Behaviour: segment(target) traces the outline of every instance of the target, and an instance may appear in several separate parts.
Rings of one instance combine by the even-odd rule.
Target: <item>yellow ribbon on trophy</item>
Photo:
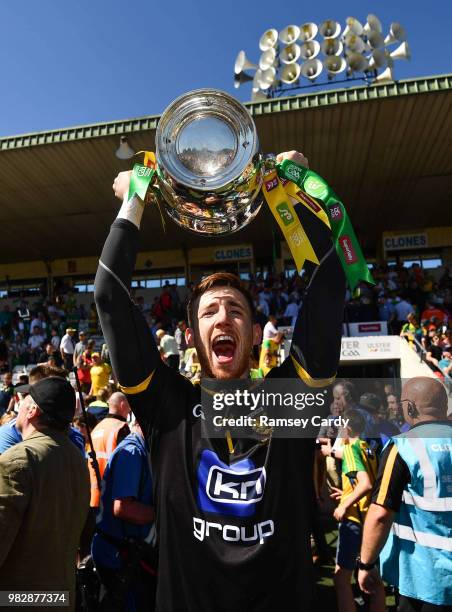
[[[281,230],[292,254],[298,271],[301,271],[306,260],[310,261],[318,265],[319,261],[315,253],[311,243],[300,221],[292,203],[291,198],[292,197],[309,208],[317,216],[325,223],[329,226],[329,221],[321,216],[319,211],[313,209],[298,195],[292,195],[293,190],[291,184],[295,188],[296,192],[300,191],[298,187],[289,181],[283,186],[279,178],[276,169],[265,175],[262,191],[267,203]]]
[[[305,192],[301,190],[296,184],[291,181],[285,181],[280,178],[284,191],[298,202],[304,206],[324,223],[331,230],[331,226],[326,211],[312,198]]]

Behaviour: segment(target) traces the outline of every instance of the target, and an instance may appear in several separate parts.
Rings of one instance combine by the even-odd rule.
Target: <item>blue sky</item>
[[[452,72],[449,38],[452,21],[452,2],[445,0],[424,3],[419,0],[399,0],[395,2],[352,0],[304,3],[300,1],[248,0],[221,2],[210,0],[160,2],[144,0],[135,3],[116,0],[80,0],[70,3],[64,0],[4,0],[0,5],[0,60],[2,68],[0,103],[0,136],[32,132],[161,113],[168,103],[182,93],[200,87],[214,87],[229,91],[245,102],[252,96],[249,83],[238,90],[233,89],[233,65],[236,54],[242,48],[254,62],[259,56],[258,41],[262,32],[272,26],[279,30],[288,24],[335,19],[344,23],[347,16],[354,16],[364,23],[368,13],[374,13],[382,20],[385,34],[392,20],[405,25],[412,54],[411,62],[396,62],[395,73],[397,80]]]

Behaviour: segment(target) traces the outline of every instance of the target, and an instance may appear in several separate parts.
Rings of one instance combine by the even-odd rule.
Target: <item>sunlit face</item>
[[[395,395],[388,395],[387,398],[387,402],[388,414],[390,419],[396,419],[399,414],[399,404]]]
[[[202,294],[199,300],[195,329],[186,329],[187,341],[193,340],[204,376],[221,379],[229,379],[247,377],[249,370],[250,356],[253,345],[259,343],[261,333],[259,325],[253,325],[249,306],[244,296],[235,288],[226,286],[214,288]]]
[[[335,416],[339,416],[343,414],[344,410],[344,409],[343,397],[341,396],[337,392],[335,397],[334,392],[333,390],[333,401],[331,407],[331,414]]]
[[[340,385],[336,385],[333,389],[333,404],[335,408],[335,410],[340,410],[343,412],[345,407],[344,388]]]
[[[31,395],[27,395],[26,397],[20,400],[18,410],[18,414],[15,425],[17,430],[22,433],[27,424],[30,411],[35,405],[35,403]]]

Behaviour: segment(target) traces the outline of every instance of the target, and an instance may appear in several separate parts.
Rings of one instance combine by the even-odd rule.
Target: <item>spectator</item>
[[[181,320],[178,324],[176,328],[174,336],[178,347],[180,360],[179,362],[181,368],[185,362],[185,352],[187,348],[187,343],[185,337],[185,332],[187,328],[186,320]]]
[[[89,404],[87,410],[88,414],[92,414],[95,419],[97,423],[107,416],[109,409],[108,398],[109,400],[110,394],[108,388],[104,387],[99,390],[97,394],[96,399]]]
[[[51,360],[55,363],[51,364],[57,367],[63,367],[63,361],[59,352],[51,343],[47,343],[44,350],[38,357],[38,363],[45,363]]]
[[[361,396],[359,402],[360,406],[368,410],[374,419],[374,425],[371,438],[376,441],[380,451],[387,442],[389,438],[399,433],[399,428],[387,419],[387,409],[383,406],[379,397],[373,393],[366,393]]]
[[[283,317],[291,319],[290,320],[289,325],[294,328],[298,314],[299,308],[300,308],[293,297],[289,297],[289,303],[288,303],[284,312]]]
[[[407,322],[408,315],[413,312],[413,306],[404,298],[397,297],[395,306],[396,314],[396,320],[394,323],[394,333],[399,334],[401,330],[404,323]]]
[[[94,346],[94,341],[90,341],[88,344],[88,348],[78,357],[77,364],[77,376],[80,383],[81,387],[83,393],[88,394],[91,388],[91,368],[93,365],[92,354]]]
[[[423,320],[430,320],[435,319],[441,325],[445,322],[446,318],[446,314],[440,309],[434,305],[431,301],[427,301],[425,309],[422,313],[421,318]]]
[[[12,383],[12,372],[7,372],[2,375],[2,382],[0,385],[0,416],[1,416],[10,409],[14,394],[14,387]]]
[[[130,407],[126,396],[121,392],[115,392],[109,399],[109,409],[108,413],[96,426],[91,433],[93,445],[97,458],[99,469],[101,479],[102,478],[108,461],[111,455],[117,446],[129,433],[129,428],[127,424],[127,418],[130,413]],[[88,465],[90,474],[91,488],[91,497],[90,504],[91,508],[98,508],[100,503],[100,492],[95,472],[90,462]]]
[[[420,341],[422,337],[422,331],[420,326],[415,315],[416,314],[412,312],[407,315],[407,323],[403,324],[401,329],[400,336],[406,339],[409,343],[412,348],[416,348],[415,344],[415,340]]]
[[[343,417],[349,421],[345,432],[347,436],[342,448],[342,490],[334,489],[331,497],[341,500],[334,512],[334,516],[339,523],[339,531],[334,580],[336,593],[338,612],[349,612],[355,609],[355,604],[351,584],[351,580],[355,567],[356,559],[360,549],[363,525],[371,499],[371,492],[377,469],[377,460],[368,443],[360,438],[366,426],[365,420],[360,412],[356,410],[348,410]],[[371,608],[385,610],[385,597],[384,590],[381,585],[373,594]],[[328,447],[321,446],[324,454],[328,451]]]
[[[400,432],[406,431],[408,427],[404,420],[402,408],[398,397],[393,393],[389,393],[386,397],[388,418],[389,422],[396,426]]]
[[[75,367],[78,363],[78,359],[83,353],[86,349],[88,344],[88,340],[85,331],[81,330],[78,335],[80,340],[75,344],[73,356],[73,364]]]
[[[30,385],[49,376],[55,376],[66,379],[67,372],[63,368],[54,367],[46,363],[40,364],[30,370],[30,376],[22,375],[19,384],[14,387],[14,399],[17,399],[17,411],[20,405],[20,402],[28,396]],[[0,427],[0,453],[2,453],[15,444],[22,441],[22,437],[16,426],[16,414],[14,414],[14,418],[8,422],[5,427]],[[79,450],[84,457],[85,454],[83,442],[79,434],[74,428],[70,426],[67,432],[70,439]]]
[[[428,366],[436,373],[441,373],[439,366],[439,362],[442,357],[443,350],[440,344],[440,338],[438,334],[434,334],[432,338],[431,344],[427,348],[426,361]]]
[[[443,350],[442,357],[439,361],[439,367],[444,376],[445,383],[450,393],[452,390],[452,346],[446,346]]]
[[[97,519],[97,531],[92,542],[92,556],[98,573],[106,592],[100,603],[100,610],[110,611],[116,609],[119,601],[128,610],[154,610],[156,579],[154,514],[151,473],[149,467],[148,451],[140,427],[136,423],[132,428],[132,432],[119,444],[110,457],[104,473],[101,509]],[[128,573],[130,579],[123,580]],[[130,568],[125,567],[126,562]]]
[[[32,328],[34,332],[29,336],[28,344],[32,362],[37,362],[39,354],[40,354],[42,346],[45,341],[45,337],[42,335],[41,328],[36,326]]]
[[[91,387],[89,393],[92,396],[96,396],[100,389],[107,386],[110,376],[112,370],[110,366],[106,363],[102,362],[99,352],[93,352],[91,355],[93,365],[92,365],[90,369]]]
[[[60,377],[50,377],[39,381],[30,387],[30,394],[20,404],[16,425],[24,440],[3,453],[0,458],[0,496],[3,501],[0,507],[0,590],[17,591],[30,590],[36,592],[61,590],[68,591],[70,606],[75,600],[75,560],[80,537],[88,511],[89,483],[85,462],[68,438],[65,432],[74,416],[75,406],[75,395],[71,385]]]
[[[381,295],[378,299],[378,308],[379,320],[387,322],[388,329],[388,333],[391,331],[392,323],[395,317],[395,308],[391,301],[387,297],[386,295]]]
[[[59,349],[60,345],[61,342],[60,337],[58,334],[58,330],[56,328],[52,327],[51,330],[51,340],[50,340],[53,346],[57,349]]]
[[[344,405],[339,395],[337,393],[333,398],[330,408],[330,414],[326,418],[328,424],[321,427],[318,434],[318,438],[321,443],[333,445],[339,434],[339,426],[336,424],[337,418],[342,416],[344,412]],[[326,478],[326,482],[329,492],[336,488],[340,488],[341,478],[341,463],[340,459],[336,458],[334,454],[328,453],[325,458]]]
[[[259,364],[259,367],[265,375],[274,367],[278,365],[280,345],[283,339],[283,333],[278,331],[276,326],[277,320],[274,315],[270,315],[269,319],[264,328],[263,333],[263,338]]]
[[[162,329],[158,329],[156,333],[157,338],[159,342],[159,350],[164,360],[169,367],[175,370],[179,371],[179,351],[177,343],[174,337],[170,335]]]
[[[30,329],[34,329],[34,327],[39,327],[41,331],[42,335],[46,336],[47,330],[47,323],[43,312],[41,310],[37,315],[32,321],[30,325]]]
[[[75,344],[74,341],[74,335],[76,332],[75,328],[68,327],[65,334],[62,338],[60,345],[60,349],[61,355],[63,359],[64,366],[69,373],[72,370],[73,364],[73,356]]]
[[[333,398],[336,398],[342,402],[344,411],[345,412],[351,409],[355,409],[359,411],[365,420],[365,426],[362,435],[363,439],[368,439],[372,437],[373,431],[375,424],[375,420],[366,407],[361,407],[357,402],[356,388],[351,381],[345,380],[347,381],[338,381],[333,388]],[[338,437],[335,447],[339,448],[342,444],[343,434]]]

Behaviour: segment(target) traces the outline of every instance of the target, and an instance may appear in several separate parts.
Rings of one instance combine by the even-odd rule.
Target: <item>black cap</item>
[[[74,416],[75,412],[76,402],[75,393],[70,383],[66,380],[57,376],[51,376],[38,381],[30,385],[28,391],[32,398],[41,410],[46,414],[50,415],[60,421],[70,423]]]

